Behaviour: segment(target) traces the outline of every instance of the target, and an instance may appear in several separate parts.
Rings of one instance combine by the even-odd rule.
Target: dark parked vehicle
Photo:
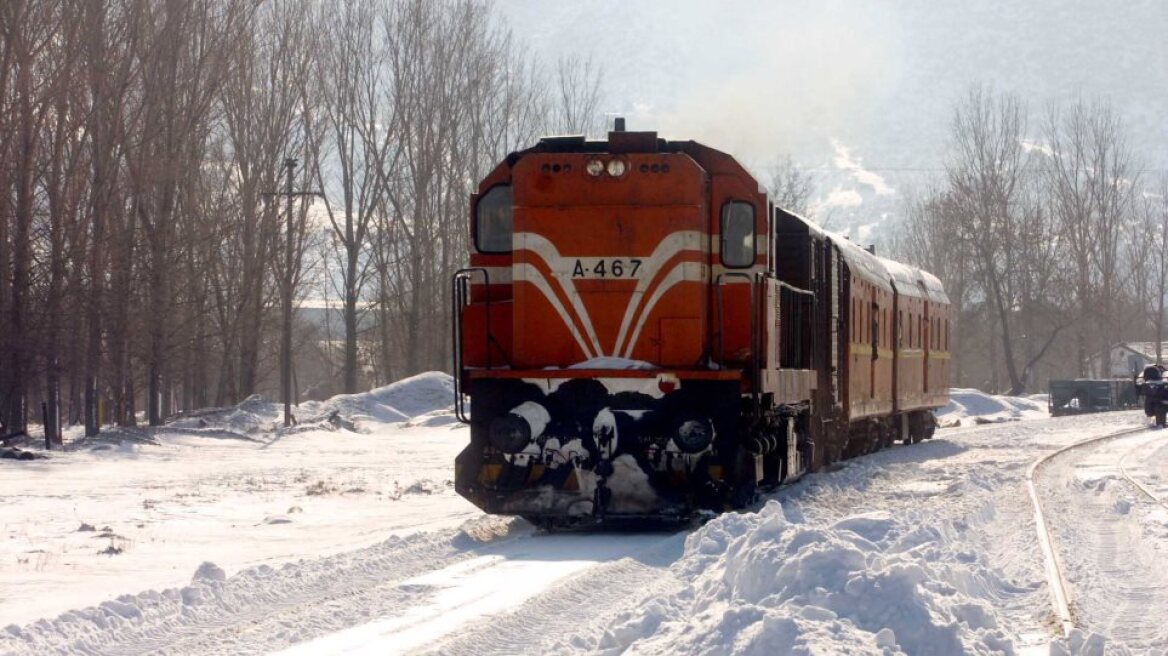
[[[1050,380],[1048,407],[1052,416],[1099,412],[1132,408],[1138,406],[1138,386],[1133,386],[1130,381],[1121,379],[1073,379],[1071,380]]]
[[[1141,374],[1137,375],[1134,380],[1136,393],[1144,398],[1144,408],[1146,416],[1155,417],[1156,426],[1164,427],[1168,418],[1168,381],[1163,380],[1165,368],[1159,365],[1148,365]]]

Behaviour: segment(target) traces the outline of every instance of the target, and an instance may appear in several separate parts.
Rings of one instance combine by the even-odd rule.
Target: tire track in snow
[[[243,651],[267,651],[356,624],[382,613],[395,612],[416,602],[425,591],[393,588],[397,582],[474,557],[482,547],[460,529],[390,539],[365,549],[275,567],[264,565],[246,569],[228,578],[216,566],[202,566],[189,587],[127,595],[91,608],[71,611],[55,618],[0,632],[0,653],[109,653],[130,654],[239,653]]]
[[[361,624],[289,648],[285,655],[328,653],[363,654],[405,654],[431,649],[449,638],[453,644],[441,647],[442,654],[457,650],[477,654],[497,647],[499,653],[525,653],[529,639],[551,627],[580,624],[570,616],[574,613],[586,620],[590,606],[581,603],[592,597],[615,602],[630,593],[629,578],[642,583],[661,574],[661,568],[679,555],[682,535],[586,533],[534,535],[479,550],[477,557],[400,583],[397,588],[425,590],[425,594],[408,607]],[[564,606],[565,599],[576,603]],[[543,653],[539,648],[528,653]]]
[[[668,567],[681,555],[687,531],[666,537],[620,559],[602,564],[579,573],[552,587],[520,606],[500,616],[490,617],[463,628],[458,635],[432,646],[426,653],[454,656],[541,654],[583,650],[594,651],[603,646],[606,630],[615,616],[648,598],[674,593],[685,585],[673,575]]]

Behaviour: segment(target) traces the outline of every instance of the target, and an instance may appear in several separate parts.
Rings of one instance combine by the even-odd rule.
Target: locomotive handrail
[[[742,272],[724,272],[715,277],[714,284],[718,329],[717,335],[719,360],[718,364],[724,366],[725,359],[724,318],[722,291],[725,278],[739,278],[745,280],[750,288],[751,361],[752,413],[757,410],[759,398],[759,342],[757,314],[758,310],[758,300],[756,294],[757,282],[749,274]],[[756,277],[762,277],[760,272]]]
[[[797,294],[808,296],[814,299],[815,295],[813,291],[796,287],[777,278],[771,278],[774,279],[777,285],[782,288]]]
[[[454,371],[454,409],[456,418],[463,423],[470,424],[470,418],[466,411],[462,390],[463,363],[462,358],[462,312],[470,300],[470,280],[475,273],[481,273],[484,279],[485,315],[484,339],[486,366],[490,369],[490,309],[491,301],[489,272],[483,267],[471,267],[457,270],[451,279],[452,291],[452,342],[452,348]]]

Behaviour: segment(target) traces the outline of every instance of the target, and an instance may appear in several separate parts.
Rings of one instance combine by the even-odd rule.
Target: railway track
[[[1069,635],[1077,626],[1071,607],[1071,598],[1063,564],[1054,546],[1054,539],[1037,490],[1038,472],[1046,465],[1064,454],[1103,442],[1146,432],[1147,428],[1142,426],[1117,431],[1089,438],[1052,451],[1032,463],[1027,471],[1027,489],[1034,508],[1036,530],[1051,594],[1052,605],[1065,637]],[[1159,498],[1127,472],[1123,462],[1140,447],[1136,447],[1123,455],[1118,462],[1118,474],[1141,494],[1156,503],[1168,509],[1168,502]]]
[[[1139,491],[1144,497],[1168,510],[1168,499],[1164,499],[1159,497],[1145,485],[1129,474],[1125,465],[1127,459],[1142,447],[1136,447],[1125,453],[1118,461],[1120,475],[1129,483]]]

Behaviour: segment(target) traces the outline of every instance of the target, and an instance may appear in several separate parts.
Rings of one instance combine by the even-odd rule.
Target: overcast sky
[[[1030,103],[1034,134],[1048,105],[1081,96],[1109,98],[1127,119],[1145,157],[1161,167],[1168,156],[1168,0],[1113,1],[1045,0],[979,2],[975,0],[817,1],[582,0],[567,2],[540,0],[496,0],[501,14],[521,39],[550,63],[564,53],[590,54],[605,67],[606,110],[628,117],[630,129],[654,129],[672,138],[693,138],[730,152],[754,164],[788,152],[808,166],[827,165],[834,156],[833,139],[874,170],[927,169],[943,164],[945,133],[954,102],[971,83],[981,82],[1021,94]]]

